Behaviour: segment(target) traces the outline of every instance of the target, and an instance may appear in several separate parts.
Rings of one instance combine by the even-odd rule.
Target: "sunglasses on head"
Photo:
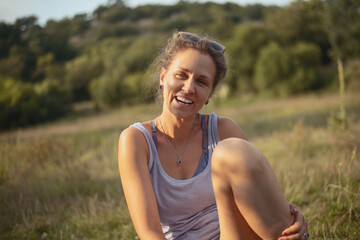
[[[200,37],[191,33],[185,32],[179,32],[177,37],[180,38],[184,39],[188,41],[197,42],[200,40]],[[219,43],[216,42],[211,40],[208,40],[210,47],[214,50],[221,53],[224,53],[225,49],[225,47]]]

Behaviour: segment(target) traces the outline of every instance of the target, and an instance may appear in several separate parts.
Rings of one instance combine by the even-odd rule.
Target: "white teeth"
[[[192,102],[192,101],[182,97],[178,96],[177,98],[178,100],[187,104],[191,104]]]

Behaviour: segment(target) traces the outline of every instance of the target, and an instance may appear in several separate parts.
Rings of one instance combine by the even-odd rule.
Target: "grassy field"
[[[119,109],[115,111],[98,113],[88,112],[83,116],[79,114],[58,122],[0,134],[0,239],[137,239],[126,206],[117,169],[117,140],[121,131],[135,121],[142,121],[153,118],[159,113],[159,106],[143,105]],[[268,158],[278,178],[288,200],[298,205],[301,211],[309,221],[309,229],[312,239],[360,239],[360,163],[359,159],[360,141],[360,97],[353,94],[347,96],[347,106],[349,121],[349,129],[343,130],[330,128],[328,122],[330,114],[338,109],[338,98],[334,95],[317,96],[313,95],[283,100],[272,100],[239,104],[235,100],[208,105],[203,112],[213,112],[235,119],[247,134],[250,139]]]

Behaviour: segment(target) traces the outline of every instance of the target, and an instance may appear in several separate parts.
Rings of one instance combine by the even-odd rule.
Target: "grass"
[[[159,106],[143,105],[67,119],[51,124],[0,134],[0,239],[136,239],[136,234],[133,228],[122,192],[117,166],[117,140],[121,130],[134,122],[154,118],[159,112]],[[247,134],[251,140],[268,158],[276,174],[288,200],[297,204],[309,222],[309,229],[312,239],[360,239],[360,164],[359,160],[360,138],[360,97],[353,94],[348,96],[347,102],[349,121],[349,128],[345,130],[330,129],[327,123],[330,113],[338,109],[338,99],[335,95],[307,96],[282,100],[271,100],[238,105],[234,101],[210,105],[205,108],[203,112],[215,112],[235,119]]]

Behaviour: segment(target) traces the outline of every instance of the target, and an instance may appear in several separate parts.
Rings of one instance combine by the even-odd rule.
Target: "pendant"
[[[182,157],[178,158],[177,164],[180,165],[181,165],[182,161],[181,162],[181,158]]]

